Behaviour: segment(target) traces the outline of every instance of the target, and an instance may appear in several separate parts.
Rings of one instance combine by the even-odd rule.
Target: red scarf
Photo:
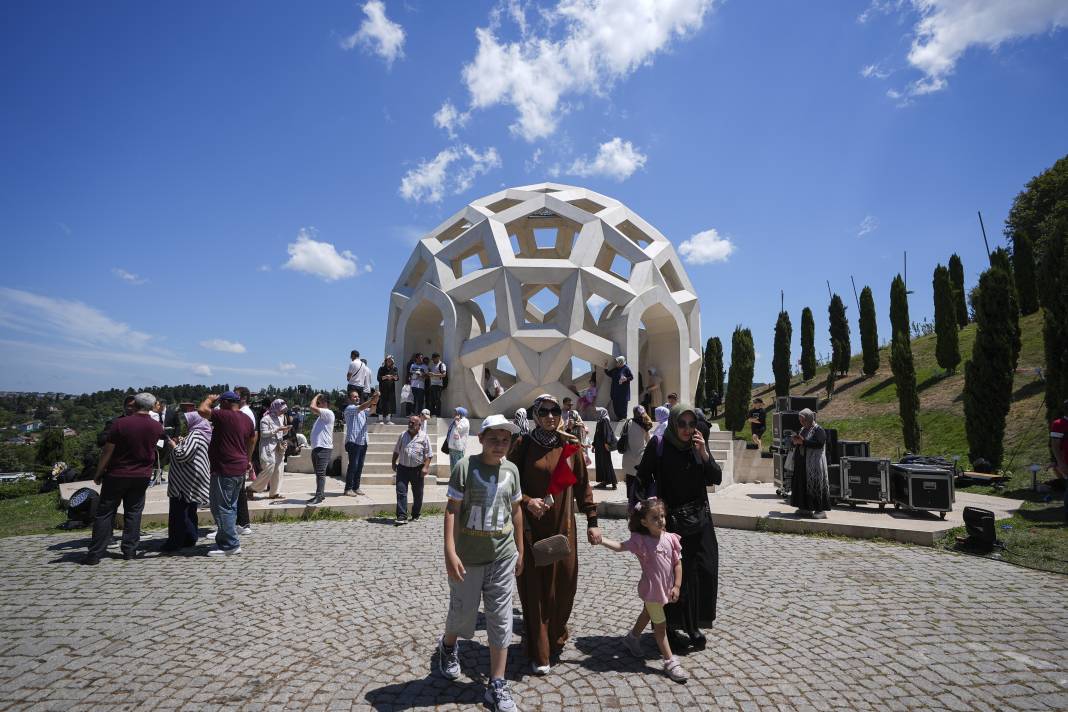
[[[565,443],[562,447],[560,458],[550,477],[547,494],[554,496],[576,483],[577,479],[569,463],[570,457],[580,449],[579,445],[571,443]]]

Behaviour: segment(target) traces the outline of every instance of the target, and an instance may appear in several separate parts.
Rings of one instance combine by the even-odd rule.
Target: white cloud
[[[450,101],[446,100],[433,117],[436,126],[445,130],[451,138],[455,138],[457,129],[462,128],[467,122],[470,117],[470,112],[460,112],[456,108]]]
[[[272,268],[271,267],[271,266],[266,264],[262,264],[256,269],[260,272],[270,272]]]
[[[623,141],[620,137],[616,137],[600,145],[596,156],[591,160],[585,157],[581,157],[575,160],[568,170],[569,173],[580,176],[605,176],[620,182],[630,177],[635,171],[643,167],[647,161],[647,156],[634,148],[630,141]]]
[[[296,364],[289,362],[283,362],[278,364],[278,370],[283,373],[287,373],[292,371],[297,368]]]
[[[720,236],[717,230],[713,228],[695,234],[679,245],[678,251],[684,261],[690,264],[700,265],[726,261],[735,249],[734,244],[727,238]]]
[[[922,77],[899,90],[887,91],[888,96],[907,104],[909,98],[937,92],[945,88],[961,56],[972,47],[995,50],[1007,42],[1053,31],[1068,26],[1068,4],[1063,0],[911,0],[912,10],[920,17],[913,28],[914,36],[907,58],[910,65],[922,73]],[[866,21],[876,12],[885,13],[902,9],[903,3],[899,0],[877,0],[857,20]]]
[[[62,338],[76,343],[126,348],[137,350],[145,348],[154,339],[151,335],[130,328],[127,324],[115,321],[100,311],[81,302],[50,297],[11,288],[0,287],[0,325],[27,333]]]
[[[211,368],[207,365],[203,364],[193,365],[192,372],[196,375],[209,377],[213,376],[213,372]]]
[[[290,258],[282,267],[317,276],[328,282],[357,275],[357,257],[348,250],[339,253],[333,244],[312,239],[318,234],[314,227],[300,228],[296,241],[289,244],[287,248]]]
[[[862,77],[867,78],[885,79],[890,76],[891,72],[888,70],[884,69],[878,64],[869,64],[862,68],[860,73]]]
[[[423,161],[415,168],[408,171],[402,179],[399,191],[403,198],[410,201],[431,203],[438,202],[448,193],[459,194],[469,189],[475,178],[501,166],[500,156],[493,146],[481,153],[466,145],[446,148],[429,161]],[[449,169],[456,162],[456,167]]]
[[[540,10],[548,30],[543,36],[527,31],[519,42],[499,42],[493,26],[476,29],[478,48],[474,59],[463,68],[462,76],[469,92],[472,109],[481,109],[500,104],[510,105],[516,109],[519,118],[509,128],[529,142],[547,136],[555,129],[559,116],[565,109],[562,99],[567,95],[602,94],[643,65],[651,64],[656,54],[667,49],[673,40],[692,34],[700,28],[714,0],[558,0],[556,7]],[[523,30],[526,25],[525,13],[509,12]],[[561,26],[560,37],[553,39],[548,31]]]
[[[129,284],[137,286],[147,283],[148,279],[120,268],[113,268],[111,271],[115,276]]]
[[[201,347],[206,349],[229,353],[246,353],[246,347],[240,343],[218,338],[199,341]]]
[[[524,162],[524,167],[527,172],[533,172],[541,162],[543,150],[539,147],[533,153],[530,159]]]
[[[405,33],[401,25],[390,20],[386,15],[384,3],[380,0],[368,0],[362,8],[366,17],[357,31],[343,40],[341,44],[344,49],[350,50],[359,45],[363,46],[376,54],[390,67],[395,60],[404,56],[403,49]]]
[[[878,229],[878,219],[871,215],[867,215],[861,222],[858,228],[857,236],[862,237],[873,232]]]

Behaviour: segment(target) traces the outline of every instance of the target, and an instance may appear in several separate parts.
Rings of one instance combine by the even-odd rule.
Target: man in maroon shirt
[[[145,502],[145,496],[156,461],[156,442],[163,436],[163,427],[149,415],[157,399],[150,393],[141,393],[134,397],[135,412],[128,416],[117,419],[112,423],[98,461],[94,482],[101,486],[99,503],[94,523],[92,540],[84,564],[97,565],[104,554],[112,536],[114,521],[120,502],[123,507],[123,534],[121,548],[124,560],[132,560],[140,556],[137,546],[139,542],[141,517]]]
[[[215,540],[217,548],[209,551],[208,556],[232,555],[240,553],[240,543],[235,529],[239,499],[242,495],[245,479],[252,469],[251,460],[257,434],[252,420],[240,410],[241,397],[232,390],[219,395],[211,394],[198,406],[198,414],[212,422],[213,431],[208,453],[211,469],[209,494],[211,510],[217,525]],[[213,408],[217,400],[220,407]]]

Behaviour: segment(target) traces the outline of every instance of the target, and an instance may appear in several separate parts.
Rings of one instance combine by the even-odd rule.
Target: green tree
[[[949,270],[954,290],[954,299],[956,315],[958,325],[962,328],[969,323],[967,303],[966,298],[967,294],[964,282],[964,274],[961,260],[958,255],[954,254],[949,259]]]
[[[734,331],[732,338],[732,349],[724,408],[724,424],[732,433],[741,430],[745,426],[752,387],[755,359],[755,352],[750,330],[739,325]]]
[[[836,382],[837,374],[836,369],[829,365],[827,375],[825,382],[825,389],[827,400],[829,401],[833,395]],[[835,345],[832,341],[832,351]]]
[[[1001,466],[1004,450],[1003,442],[1006,418],[1011,404],[1013,372],[1012,320],[1010,310],[1013,305],[1009,275],[1002,269],[993,267],[981,275],[974,305],[977,329],[972,356],[965,366],[965,384],[963,393],[966,433],[969,446],[969,458],[974,461],[982,456],[996,467]]]
[[[939,365],[950,373],[954,372],[961,359],[958,340],[958,330],[952,282],[947,268],[940,264],[934,269],[933,280],[934,310],[936,341],[936,358]]]
[[[1037,286],[1035,275],[1035,266],[1033,249],[1030,237],[1023,233],[1013,235],[1012,265],[1021,314],[1028,315],[1035,313],[1039,309]]]
[[[816,371],[815,328],[813,315],[810,308],[806,307],[802,310],[801,325],[801,368],[803,380],[808,381],[814,377]]]
[[[833,294],[828,308],[829,316],[829,330],[832,349],[832,357],[829,366],[836,369],[841,375],[849,372],[851,352],[849,329],[846,313],[846,308],[841,298],[837,294]]]
[[[859,327],[863,354],[863,372],[867,377],[875,374],[880,365],[880,360],[876,311],[871,287],[866,286],[861,290],[860,299]]]
[[[909,313],[906,286],[900,274],[892,281],[890,299],[890,313],[892,333],[890,363],[898,396],[899,414],[902,424],[903,441],[907,450],[915,453],[920,451],[921,441],[918,417],[919,413],[919,401],[914,364],[911,348]]]
[[[694,408],[703,409],[706,407],[705,378],[705,373],[706,371],[704,358],[703,358],[694,397]]]
[[[54,428],[45,431],[38,444],[35,459],[35,463],[37,474],[44,474],[51,471],[52,466],[57,462],[62,460],[64,456],[64,437],[62,429]]]
[[[1042,255],[1045,250],[1045,240],[1053,235],[1043,226],[1050,215],[1065,209],[1064,205],[1068,202],[1068,154],[1058,160],[1051,167],[1028,182],[1024,189],[1015,198],[1006,219],[1004,233],[1015,245],[1015,236],[1020,235],[1033,236],[1036,241],[1033,247],[1036,255]]]
[[[774,337],[773,371],[775,379],[775,391],[777,396],[789,396],[791,375],[791,353],[792,325],[787,311],[781,311],[779,315],[775,326]]]
[[[1046,364],[1044,373],[1046,386],[1045,397],[1048,420],[1052,419],[1062,414],[1062,404],[1068,397],[1068,201],[1061,202],[1061,207],[1047,218],[1042,225],[1044,251],[1040,255],[1038,264],[1040,297],[1044,319],[1043,330]]]
[[[724,385],[725,375],[723,361],[723,351],[721,342],[718,337],[710,337],[706,343],[705,352],[705,378],[706,406],[711,408],[714,416],[725,397]]]
[[[1004,248],[997,248],[991,253],[990,260],[991,268],[1003,271],[1007,278],[1009,289],[1008,315],[1009,319],[1009,332],[1011,336],[1012,354],[1012,369],[1016,367],[1021,346],[1021,328],[1019,324],[1019,302],[1017,294],[1010,256]]]

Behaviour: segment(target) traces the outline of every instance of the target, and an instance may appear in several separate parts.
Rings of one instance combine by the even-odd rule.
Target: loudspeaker
[[[829,466],[835,465],[839,465],[840,461],[840,457],[838,435],[837,429],[831,428],[824,428],[827,437],[825,445],[825,455]]]
[[[790,396],[790,410],[795,411],[800,411],[807,408],[815,413],[818,410],[819,398],[815,396]]]
[[[968,506],[963,509],[963,518],[968,536],[965,542],[969,548],[984,551],[991,551],[998,543],[994,525],[995,519],[992,511],[979,508]]]
[[[90,487],[84,487],[75,491],[69,499],[67,513],[68,521],[79,522],[86,525],[92,524],[98,507],[99,499],[98,493]]]

